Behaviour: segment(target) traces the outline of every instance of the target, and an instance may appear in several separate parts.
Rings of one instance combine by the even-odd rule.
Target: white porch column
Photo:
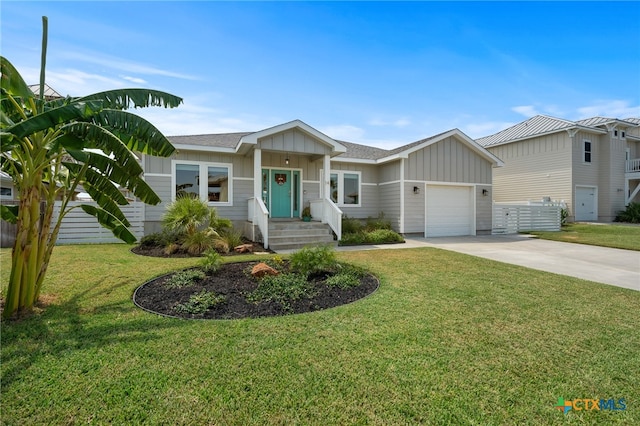
[[[259,198],[257,199],[262,199],[262,185],[261,152],[261,148],[255,148],[253,153],[254,157],[254,197]]]
[[[322,191],[323,197],[330,200],[330,181],[331,171],[330,158],[329,154],[324,156],[323,165],[324,172],[323,174]]]
[[[326,153],[323,160],[323,167],[324,171],[323,176],[322,188],[323,199],[330,199],[331,196],[330,187],[331,169],[330,156]],[[323,213],[322,222],[326,224],[328,214],[327,209],[323,201]]]

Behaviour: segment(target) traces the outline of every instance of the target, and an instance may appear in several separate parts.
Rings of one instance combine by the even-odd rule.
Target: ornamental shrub
[[[615,222],[640,223],[640,203],[633,202],[635,203],[630,203],[624,211],[619,212],[615,219]]]

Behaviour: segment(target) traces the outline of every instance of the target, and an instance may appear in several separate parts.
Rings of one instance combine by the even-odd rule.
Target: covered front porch
[[[341,239],[342,212],[330,197],[330,174],[325,171],[331,170],[331,157],[345,152],[346,148],[327,136],[296,119],[296,121],[288,123],[245,136],[241,142],[252,146],[246,155],[253,155],[253,195],[248,198],[247,219],[250,226],[249,237],[256,241],[260,241],[268,249],[271,244],[271,237],[276,237],[275,232],[274,221],[295,223],[301,221],[304,208],[309,207],[314,222],[326,225],[337,238]],[[317,235],[309,234],[308,244],[318,243]]]
[[[625,186],[624,190],[625,196],[625,205],[630,204],[640,193],[640,158],[636,159],[626,160],[625,165]]]

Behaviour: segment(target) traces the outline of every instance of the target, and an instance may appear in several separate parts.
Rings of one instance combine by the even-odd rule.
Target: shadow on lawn
[[[43,356],[63,357],[65,353],[92,348],[105,348],[115,343],[122,344],[150,341],[161,338],[159,331],[186,326],[187,322],[175,321],[165,321],[159,316],[139,315],[139,311],[128,298],[119,302],[96,306],[94,310],[83,308],[80,303],[83,299],[109,293],[131,283],[126,282],[114,285],[95,293],[90,288],[59,304],[51,304],[41,312],[34,313],[22,319],[2,323],[2,370],[0,380],[4,388],[21,379],[22,373]],[[95,318],[104,314],[105,318],[101,321]]]

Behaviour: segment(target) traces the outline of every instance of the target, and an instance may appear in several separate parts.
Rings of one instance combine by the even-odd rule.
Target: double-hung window
[[[585,163],[589,163],[589,165],[592,161],[592,145],[591,141],[585,140],[583,142],[583,162]]]
[[[333,202],[341,206],[352,206],[356,207],[361,205],[361,176],[360,172],[340,171],[332,171],[330,175],[330,197]]]
[[[202,163],[190,161],[183,161],[177,160],[173,162],[173,178],[174,182],[172,195],[174,199],[181,196],[190,196],[199,198],[212,204],[228,205],[232,204],[232,164],[210,163]]]

